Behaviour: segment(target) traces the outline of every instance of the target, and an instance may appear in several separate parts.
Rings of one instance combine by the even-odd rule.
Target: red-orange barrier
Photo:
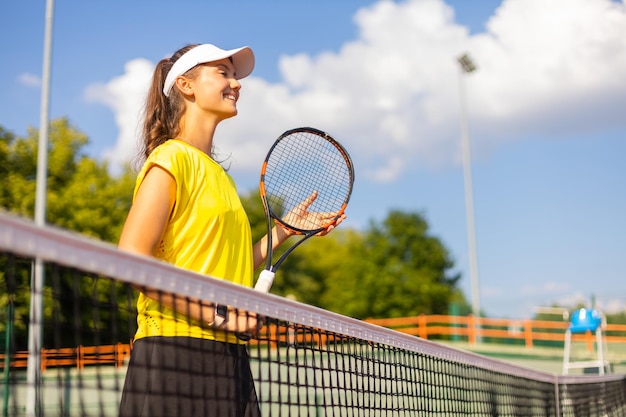
[[[503,341],[518,340],[523,340],[526,347],[531,348],[539,341],[554,341],[563,342],[565,333],[570,323],[558,321],[504,319],[466,316],[429,315],[422,315],[414,317],[375,319],[367,319],[368,322],[409,334],[413,334],[425,339],[429,339],[445,336],[454,336],[465,339],[472,344],[477,343],[478,337],[495,339],[493,343],[498,343],[499,339]],[[626,336],[619,335],[619,333],[626,334],[626,324],[607,324],[603,330],[605,343],[609,344],[614,343],[626,343]],[[586,341],[588,350],[593,350],[594,338],[590,331],[585,334],[572,334],[572,341]]]
[[[466,340],[473,345],[480,339],[490,338],[492,343],[507,342],[514,340],[521,340],[527,348],[532,348],[537,341],[563,342],[568,323],[552,321],[503,319],[467,316],[429,315],[421,315],[413,317],[374,319],[368,319],[367,322],[425,339],[429,339],[445,337]],[[129,357],[132,345],[119,343],[115,345],[91,346],[79,346],[74,348],[42,349],[41,356],[41,366],[42,370],[52,367],[72,366],[81,369],[88,365],[107,365],[122,366]],[[269,340],[272,347],[291,344],[322,346],[335,340],[332,333],[320,332],[304,326],[272,326],[261,329],[262,340],[251,340],[250,344],[259,344]],[[626,344],[626,337],[619,334],[626,334],[626,324],[607,324],[604,329],[604,339],[607,344]],[[10,368],[23,368],[27,366],[28,352],[21,351],[11,355]],[[572,334],[572,341],[586,342],[588,351],[593,351],[595,338],[590,331],[585,334]],[[0,353],[0,369],[4,368],[4,355]]]
[[[123,365],[125,360],[129,359],[131,347],[130,344],[125,344],[119,343],[115,345],[87,346],[80,346],[73,348],[45,349],[41,349],[41,369],[44,370],[50,367],[76,367],[81,369],[88,365],[112,365],[119,367]],[[28,366],[28,351],[20,351],[11,355],[10,360],[10,368],[24,368]],[[5,355],[0,355],[0,368],[4,368]]]

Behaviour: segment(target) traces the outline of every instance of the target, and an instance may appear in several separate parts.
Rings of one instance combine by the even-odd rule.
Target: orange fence
[[[558,346],[564,342],[564,335],[569,323],[550,321],[501,319],[467,316],[431,315],[422,315],[413,317],[382,319],[368,319],[367,322],[425,339],[452,340],[466,341],[473,345],[479,341],[497,344],[510,343],[524,344],[526,348],[531,348],[540,342],[551,343]],[[49,349],[41,349],[41,370],[51,367],[76,367],[80,369],[88,365],[107,365],[122,366],[130,355],[131,345],[119,343],[115,345],[95,346],[81,346],[73,348]],[[303,344],[323,345],[334,340],[331,333],[308,331],[306,327],[296,326],[270,326],[261,330],[269,333],[263,339],[275,341],[272,345]],[[626,342],[626,324],[607,324],[604,330],[604,340],[607,345]],[[22,351],[11,355],[11,368],[23,368],[27,366],[28,352]],[[591,333],[571,335],[573,341],[586,342],[588,351],[593,351],[595,338]],[[4,355],[0,355],[0,368],[4,367]],[[261,343],[252,339],[251,343]]]
[[[124,362],[130,355],[131,345],[119,343],[115,345],[87,346],[80,346],[72,348],[46,349],[41,349],[41,369],[45,370],[50,367],[76,367],[81,369],[88,365],[114,365],[117,367],[123,366]],[[11,355],[10,368],[26,368],[28,360],[28,351],[21,351]],[[0,368],[4,368],[5,355],[0,355]]]
[[[367,322],[426,339],[435,339],[464,340],[474,345],[480,339],[489,338],[491,343],[510,343],[516,340],[522,342],[527,348],[531,348],[538,342],[546,342],[563,343],[565,332],[570,323],[558,321],[526,320],[503,319],[467,316],[431,315],[422,315],[413,317],[382,319],[368,319]],[[626,324],[608,324],[603,328],[604,340],[608,345],[612,343],[626,343]],[[586,341],[589,350],[593,349],[594,336],[590,332],[583,334],[572,334],[572,341]]]

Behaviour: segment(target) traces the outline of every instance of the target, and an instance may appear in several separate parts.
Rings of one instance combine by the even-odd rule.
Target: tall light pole
[[[41,353],[43,334],[43,290],[45,281],[43,260],[37,256],[34,262],[33,269],[31,273],[31,292],[28,343],[28,349],[29,353],[27,367],[26,412],[26,417],[38,417],[43,415],[41,400]],[[43,64],[42,69],[42,80],[39,139],[38,146],[38,157],[36,181],[35,224],[42,227],[45,223],[47,185],[48,151],[49,100],[52,42],[54,0],[46,0]]]
[[[467,231],[469,255],[472,312],[475,317],[479,317],[481,308],[480,303],[479,284],[479,280],[477,260],[476,237],[474,221],[473,193],[472,182],[471,160],[470,141],[469,141],[467,109],[464,84],[464,79],[466,75],[476,70],[476,67],[470,58],[468,54],[463,54],[458,59],[460,66],[459,87],[461,110],[461,131],[462,153],[464,172],[464,180],[466,213]]]

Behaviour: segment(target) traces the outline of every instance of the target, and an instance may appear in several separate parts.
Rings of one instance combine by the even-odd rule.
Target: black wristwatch
[[[215,316],[214,323],[215,327],[221,327],[227,323],[228,321],[228,307],[225,305],[216,305],[215,310]]]

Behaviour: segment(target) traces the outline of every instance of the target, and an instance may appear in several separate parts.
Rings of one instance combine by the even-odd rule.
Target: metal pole
[[[465,195],[467,230],[470,272],[471,288],[472,312],[475,317],[480,317],[481,312],[479,286],[479,278],[477,260],[476,235],[474,221],[474,211],[470,147],[466,99],[465,95],[464,80],[466,74],[473,72],[476,68],[467,54],[463,54],[458,60],[461,66],[459,81],[459,89],[461,109],[461,136]]]
[[[30,312],[28,340],[27,387],[26,396],[26,417],[37,417],[42,415],[40,386],[41,380],[41,354],[43,331],[43,289],[45,281],[43,260],[36,258],[31,276],[31,289]],[[49,108],[52,38],[54,0],[46,0],[46,6],[41,98],[37,172],[36,181],[35,223],[41,227],[45,224],[47,184]]]

